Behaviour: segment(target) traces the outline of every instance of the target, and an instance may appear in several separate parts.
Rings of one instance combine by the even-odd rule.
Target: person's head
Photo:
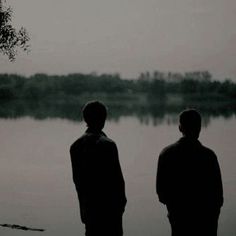
[[[107,109],[104,104],[98,101],[89,101],[83,108],[83,118],[85,122],[86,122],[88,127],[97,130],[102,130],[105,124],[105,122],[107,115]]]
[[[179,130],[182,132],[183,136],[188,137],[194,139],[198,139],[201,129],[201,116],[199,112],[197,110],[193,109],[187,109],[180,113],[179,118]]]

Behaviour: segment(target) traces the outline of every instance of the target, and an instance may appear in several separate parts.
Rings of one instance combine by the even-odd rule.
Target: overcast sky
[[[95,71],[99,73],[113,73],[118,72],[124,77],[129,78],[136,77],[139,73],[147,70],[151,71],[155,70],[181,72],[197,70],[209,70],[215,77],[220,78],[230,77],[236,80],[236,0],[7,0],[7,4],[12,6],[14,11],[14,26],[25,26],[30,34],[31,40],[31,50],[29,54],[20,53],[14,63],[10,63],[6,57],[0,55],[0,73],[11,72],[27,75],[34,73],[64,74],[77,72],[88,73]]]

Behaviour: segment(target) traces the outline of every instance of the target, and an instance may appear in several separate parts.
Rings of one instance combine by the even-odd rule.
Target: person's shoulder
[[[160,156],[167,156],[171,154],[171,153],[175,153],[179,146],[179,141],[176,142],[171,144],[163,148],[160,154]]]
[[[203,151],[206,157],[207,156],[209,158],[213,159],[217,158],[217,157],[214,151],[208,147],[204,145],[201,145]]]
[[[105,135],[101,135],[101,136],[98,141],[100,143],[104,145],[111,146],[116,146],[116,143],[110,138]]]
[[[70,151],[74,151],[73,150],[78,148],[84,140],[84,139],[88,138],[86,136],[88,135],[84,134],[82,136],[77,139],[77,140],[72,143],[70,147]]]

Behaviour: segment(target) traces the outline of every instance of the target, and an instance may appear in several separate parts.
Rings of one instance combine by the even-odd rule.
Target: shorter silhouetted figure
[[[160,202],[167,206],[168,216],[171,226],[172,232],[172,236],[217,236],[218,217],[220,213],[220,209],[223,204],[223,190],[220,170],[216,155],[213,151],[201,144],[198,140],[201,128],[201,116],[195,109],[190,109],[182,112],[179,118],[179,130],[182,132],[183,136],[180,140],[164,149],[160,154],[158,164],[156,185],[156,189]]]
[[[122,222],[122,216],[125,209],[126,202],[125,189],[125,185],[118,157],[118,151],[115,143],[102,132],[105,122],[107,114],[107,109],[103,104],[97,101],[86,103],[83,112],[83,117],[88,127],[85,133],[76,141],[72,145],[70,150],[72,166],[73,178],[77,192],[80,205],[81,220],[85,225],[86,231],[85,236],[119,236],[123,235]]]

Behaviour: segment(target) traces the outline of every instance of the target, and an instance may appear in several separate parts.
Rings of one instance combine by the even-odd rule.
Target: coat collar
[[[100,131],[90,128],[86,128],[88,129],[84,132],[87,134],[92,134],[99,135],[107,137],[105,133],[101,130],[98,130]]]
[[[180,138],[178,142],[181,143],[185,143],[186,145],[186,143],[190,145],[201,145],[201,142],[197,139],[192,139],[184,136]]]

